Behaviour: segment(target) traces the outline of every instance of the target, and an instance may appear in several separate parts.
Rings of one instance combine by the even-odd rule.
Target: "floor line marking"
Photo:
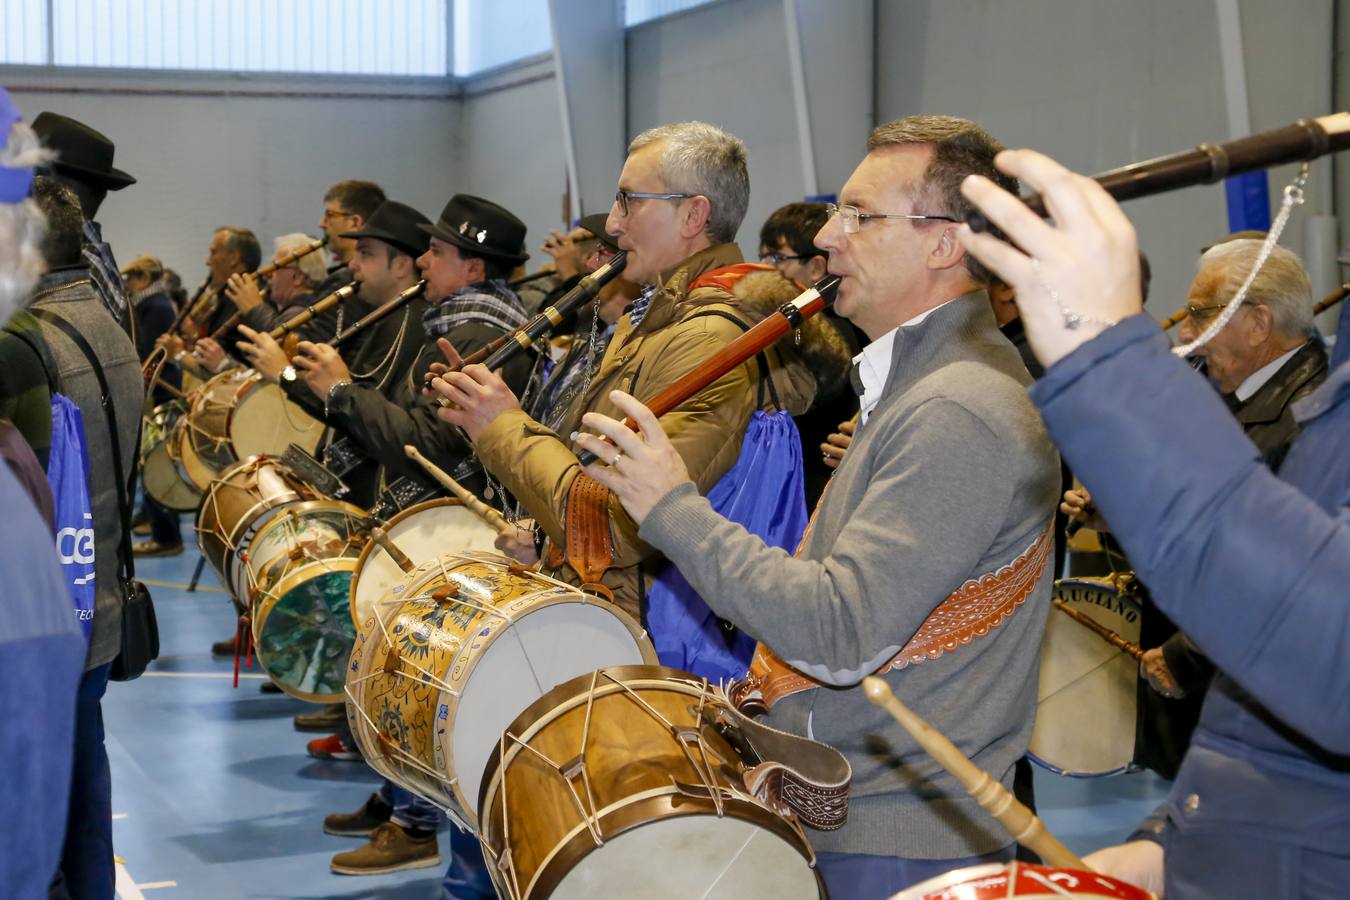
[[[232,679],[235,675],[231,672],[168,672],[148,671],[142,674],[146,677],[184,678],[205,678]],[[269,677],[264,674],[245,673],[241,672],[238,676],[242,680],[265,680]]]
[[[128,813],[116,813],[111,816],[113,821],[124,820],[128,818]]]
[[[190,582],[174,582],[141,578],[140,581],[148,586],[157,587],[172,588],[186,591],[189,586]],[[198,593],[210,592],[215,593],[226,593],[225,589],[217,585],[203,584],[199,583],[195,591]]]
[[[142,890],[169,888],[173,888],[178,886],[177,881],[164,881],[138,884],[137,887]]]

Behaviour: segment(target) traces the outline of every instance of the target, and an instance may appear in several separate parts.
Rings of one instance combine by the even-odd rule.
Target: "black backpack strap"
[[[770,368],[763,350],[755,355],[760,374],[759,395],[759,404],[763,405],[766,389],[774,409],[782,410],[783,408],[770,376]],[[701,317],[707,317],[716,316],[727,320],[735,324],[743,333],[749,331],[751,326],[732,313],[721,309],[709,308],[694,313],[686,317],[681,321],[687,321]]]
[[[98,382],[101,396],[100,401],[109,429],[120,516],[122,520],[121,541],[119,548],[120,561],[127,581],[134,580],[134,566],[130,537],[130,525],[132,514],[129,498],[134,491],[137,474],[134,466],[126,482],[122,477],[123,467],[116,413],[110,389],[104,372],[93,349],[85,338],[73,324],[47,309],[38,307],[29,309],[33,315],[58,328],[70,338],[89,363]],[[138,427],[135,452],[139,455],[140,431]]]

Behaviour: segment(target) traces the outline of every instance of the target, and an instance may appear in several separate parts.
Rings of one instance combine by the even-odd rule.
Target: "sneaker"
[[[435,833],[426,838],[413,838],[402,827],[387,821],[375,828],[367,845],[334,856],[330,865],[332,871],[339,874],[356,875],[381,874],[410,869],[436,866],[440,865],[439,843]]]
[[[326,816],[323,823],[323,831],[329,835],[361,837],[370,836],[375,829],[389,821],[393,808],[381,800],[378,794],[372,794],[360,809],[352,813],[337,813]]]
[[[168,557],[180,555],[185,550],[182,542],[170,545],[161,544],[153,539],[134,544],[132,548],[133,555],[141,557]]]
[[[293,719],[295,730],[305,732],[331,732],[341,729],[346,722],[346,713],[345,704],[328,704],[311,712],[297,714]]]
[[[308,742],[307,751],[310,756],[320,760],[359,761],[363,758],[356,748],[345,743],[339,735],[334,734],[324,738],[317,738]]]

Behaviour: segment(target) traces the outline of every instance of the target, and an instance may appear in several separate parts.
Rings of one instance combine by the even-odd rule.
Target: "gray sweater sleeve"
[[[640,536],[668,556],[715,612],[763,642],[799,670],[827,684],[852,685],[897,653],[941,601],[976,572],[1002,527],[1013,495],[1013,479],[1000,468],[1000,441],[987,424],[956,402],[939,398],[926,401],[890,427],[889,433],[871,435],[872,448],[864,457],[844,462],[873,467],[859,496],[827,495],[822,504],[850,503],[846,521],[831,547],[812,546],[811,559],[791,557],[716,514],[690,484],[673,490],[656,505],[642,524]]]

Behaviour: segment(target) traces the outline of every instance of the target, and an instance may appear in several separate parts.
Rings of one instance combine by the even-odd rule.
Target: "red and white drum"
[[[388,539],[416,566],[446,554],[474,551],[494,552],[495,530],[454,498],[437,498],[411,506],[388,519],[384,526]],[[372,540],[367,542],[359,557],[352,581],[351,614],[358,631],[373,614],[377,601],[388,594],[394,585],[404,579],[405,574],[385,550]]]
[[[1062,900],[1066,898],[1096,898],[1100,900],[1155,900],[1155,895],[1126,882],[1101,874],[1014,862],[1009,864],[990,864],[959,869],[925,881],[893,896],[891,900],[999,900],[1003,898],[1020,898],[1024,900]]]

